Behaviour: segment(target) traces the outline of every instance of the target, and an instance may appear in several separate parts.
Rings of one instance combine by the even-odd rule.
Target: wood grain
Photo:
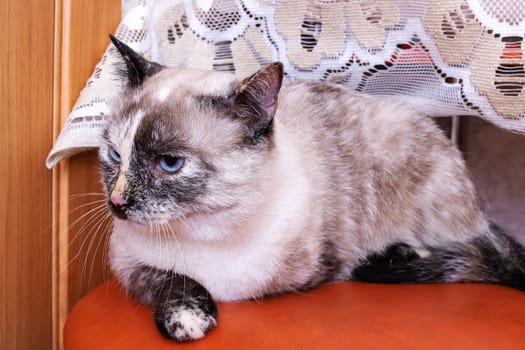
[[[89,193],[101,193],[95,153],[89,152],[74,157],[61,163],[56,170],[55,183],[55,195],[58,200],[54,211],[57,222],[54,233],[59,243],[55,255],[58,262],[56,284],[55,314],[54,321],[56,330],[55,335],[57,347],[62,348],[60,331],[69,311],[84,294],[97,285],[107,276],[103,255],[105,251],[105,223],[101,223],[101,217],[93,216],[96,204],[92,202],[103,198]],[[59,35],[60,44],[58,58],[60,62],[58,76],[56,109],[55,137],[59,128],[63,125],[80,92],[109,43],[108,34],[114,32],[120,19],[120,0],[96,0],[84,1],[62,0],[60,4],[59,20],[61,24]]]
[[[51,339],[51,274],[51,172],[45,168],[45,158],[52,143],[53,83],[53,0],[33,0],[29,1],[3,0],[0,6],[0,113],[1,120],[0,137],[0,191],[2,198],[0,205],[0,349],[51,349]]]

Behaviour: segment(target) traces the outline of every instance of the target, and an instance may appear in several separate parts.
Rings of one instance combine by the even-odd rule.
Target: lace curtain
[[[291,79],[313,79],[343,84],[363,93],[383,95],[399,95],[419,110],[431,116],[458,115],[479,116],[503,128],[525,134],[525,117],[523,40],[525,32],[525,2],[521,0],[301,0],[293,1],[263,0],[123,0],[123,17],[115,35],[149,59],[166,65],[229,71],[241,77],[251,74],[262,66],[274,61],[280,61],[284,64],[287,77]],[[84,150],[98,147],[100,131],[111,112],[107,102],[117,97],[120,83],[114,66],[120,61],[116,50],[110,45],[83,89],[47,160],[48,167],[52,167],[63,158]]]

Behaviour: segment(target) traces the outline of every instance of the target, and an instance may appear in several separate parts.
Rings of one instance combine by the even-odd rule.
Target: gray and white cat
[[[243,300],[311,288],[324,282],[353,279],[392,283],[477,282],[498,283],[525,290],[525,249],[486,221],[460,154],[430,119],[419,115],[394,98],[365,96],[336,85],[317,82],[282,83],[283,71],[281,63],[270,64],[242,81],[226,73],[164,67],[144,59],[117,39],[111,38],[126,63],[122,69],[128,82],[113,118],[106,125],[100,150],[100,162],[109,206],[115,217],[110,243],[110,264],[123,287],[140,301],[153,307],[157,326],[162,334],[179,342],[201,338],[218,323],[216,301]]]

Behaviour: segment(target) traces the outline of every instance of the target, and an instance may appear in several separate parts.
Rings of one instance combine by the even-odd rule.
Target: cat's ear
[[[249,138],[254,140],[269,131],[272,121],[276,111],[278,100],[278,94],[281,87],[283,76],[283,65],[280,63],[274,63],[262,68],[254,74],[240,82],[235,89],[234,94],[230,99],[231,106],[234,114],[246,124]]]
[[[154,75],[165,67],[155,62],[152,62],[147,60],[124,43],[112,35],[109,36],[112,42],[119,52],[126,66],[122,68],[123,77],[127,78],[128,87],[135,87],[141,85],[147,77]]]

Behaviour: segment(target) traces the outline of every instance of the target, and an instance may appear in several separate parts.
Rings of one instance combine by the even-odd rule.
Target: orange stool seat
[[[322,286],[311,291],[254,301],[235,303],[219,303],[219,325],[203,339],[191,343],[177,344],[162,337],[155,328],[151,309],[140,305],[126,296],[115,281],[108,281],[90,292],[75,306],[68,317],[64,330],[64,350],[87,350],[108,349],[145,350],[149,349],[162,350],[182,348],[187,349],[408,349],[437,349],[441,350],[460,349],[525,349],[525,293],[501,286],[469,284],[423,285],[386,285],[346,282]]]

